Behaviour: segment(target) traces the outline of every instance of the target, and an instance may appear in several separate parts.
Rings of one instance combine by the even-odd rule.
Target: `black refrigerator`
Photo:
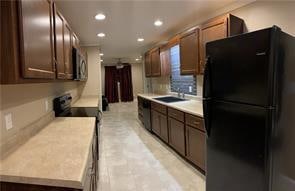
[[[206,191],[295,191],[295,38],[283,32],[277,26],[269,28],[207,43],[206,48],[207,62],[204,73],[203,104],[205,127],[207,136],[206,145],[207,149],[206,166]]]

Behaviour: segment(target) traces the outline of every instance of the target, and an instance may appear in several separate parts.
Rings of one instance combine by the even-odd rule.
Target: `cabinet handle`
[[[189,139],[189,127],[187,127],[186,130],[186,134],[187,144],[186,142],[187,155],[190,156],[190,152]]]
[[[194,121],[193,124],[198,125],[200,124],[200,122]]]
[[[171,113],[171,115],[177,117],[177,114],[175,113]]]

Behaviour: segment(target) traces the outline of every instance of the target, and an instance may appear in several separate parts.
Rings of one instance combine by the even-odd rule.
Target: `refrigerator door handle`
[[[205,68],[204,72],[203,87],[203,97],[204,99],[212,97],[211,96],[211,88],[210,71],[211,60],[209,55],[208,57],[207,55]]]
[[[207,137],[208,139],[210,135],[210,121],[211,121],[210,117],[211,109],[210,110],[211,104],[211,86],[210,73],[210,69],[211,61],[210,56],[207,56],[205,68],[204,72],[203,87],[203,106],[204,120],[204,124]]]
[[[211,112],[211,99],[209,98],[207,98],[203,100],[203,106],[204,120],[204,124],[207,137],[208,138],[210,137],[211,125],[211,121],[210,123],[211,119],[210,120]]]

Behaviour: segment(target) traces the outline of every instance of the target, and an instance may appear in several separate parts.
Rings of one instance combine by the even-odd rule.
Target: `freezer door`
[[[271,126],[268,122],[271,115],[270,115],[268,110],[262,107],[224,102],[212,101],[211,105],[210,126],[210,134],[207,138],[207,149],[206,172],[206,191],[268,191],[268,175],[269,168],[267,160],[268,156],[268,137],[270,129],[267,127]]]
[[[272,105],[271,101],[272,99],[273,75],[273,64],[270,60],[271,53],[272,51],[270,47],[272,35],[273,34],[271,29],[268,29],[259,31],[237,36],[231,38],[215,41],[207,44],[206,51],[208,60],[207,64],[209,65],[208,70],[205,74],[204,79],[211,82],[206,84],[210,85],[210,97],[221,100],[265,106]]]

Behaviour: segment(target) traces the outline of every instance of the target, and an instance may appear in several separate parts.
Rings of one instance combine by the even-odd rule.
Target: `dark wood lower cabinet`
[[[167,120],[167,116],[154,110],[152,110],[152,118],[151,116],[152,122],[152,131],[166,142],[168,143],[168,129]]]
[[[167,120],[167,116],[160,113],[159,112],[160,124],[161,133],[160,135],[163,140],[168,143],[168,127]]]
[[[205,162],[206,146],[205,144],[206,140],[205,133],[197,128],[187,125],[186,128],[186,158],[188,159],[203,170],[205,170]]]
[[[143,115],[143,98],[142,98],[138,96],[137,98],[138,104],[138,117],[142,124],[144,122]]]
[[[169,139],[169,145],[171,146],[177,151],[184,156],[185,156],[185,127],[184,123],[177,120],[173,118],[169,117],[168,120]]]
[[[205,171],[206,144],[206,138],[204,126],[203,118],[180,111],[155,102],[151,102],[151,118],[152,132],[162,139],[163,141],[167,143],[175,150],[186,159],[193,164],[198,167],[203,174]],[[138,98],[139,102],[144,98]],[[140,107],[140,104],[137,106]]]
[[[152,110],[151,113],[152,126],[152,130],[156,135],[160,136],[161,134],[160,120],[159,116],[159,112],[158,112],[154,110]]]
[[[0,185],[1,191],[82,191],[82,189],[75,189],[71,188],[57,187],[48,186],[38,185],[27,184],[17,183],[4,182],[0,182]]]

